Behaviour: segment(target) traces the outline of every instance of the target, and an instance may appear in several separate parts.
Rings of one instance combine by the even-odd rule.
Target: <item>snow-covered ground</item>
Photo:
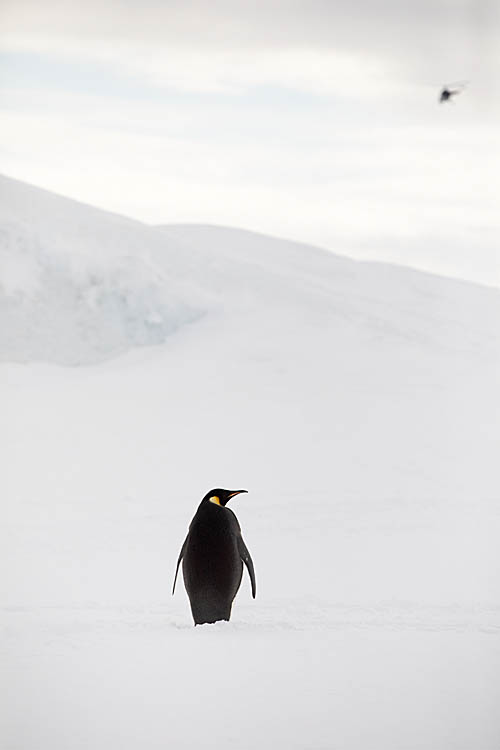
[[[186,226],[152,228],[4,179],[0,182],[3,274],[0,278],[2,500],[1,557],[2,646],[0,736],[5,750],[150,750],[163,748],[295,748],[305,750],[496,750],[500,745],[500,578],[498,468],[500,425],[499,291],[390,266],[360,263],[313,248],[237,230]],[[175,563],[188,524],[204,492],[216,485],[250,490],[232,501],[256,566],[258,597],[253,602],[246,575],[229,622],[194,628],[183,586],[170,596]]]

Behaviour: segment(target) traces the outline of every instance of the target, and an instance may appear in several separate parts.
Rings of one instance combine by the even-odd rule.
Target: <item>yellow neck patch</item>
[[[220,505],[221,505],[220,500],[221,499],[217,496],[211,496],[209,499],[209,501],[215,504]]]

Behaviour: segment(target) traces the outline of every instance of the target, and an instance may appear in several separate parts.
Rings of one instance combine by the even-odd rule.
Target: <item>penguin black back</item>
[[[247,491],[243,490],[234,491],[215,488],[205,495],[189,527],[188,533],[178,558],[172,593],[174,593],[179,566],[182,560],[184,582],[189,599],[195,625],[230,619],[232,603],[240,586],[244,563],[250,575],[253,596],[257,595],[253,563],[242,537],[240,527],[236,516],[226,505],[231,498]]]

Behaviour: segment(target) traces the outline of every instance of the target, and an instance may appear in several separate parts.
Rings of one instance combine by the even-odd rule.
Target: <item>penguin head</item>
[[[208,503],[208,502],[216,504],[216,505],[225,506],[230,499],[235,496],[242,493],[246,493],[248,490],[230,490],[218,488],[212,490],[206,494],[201,503]]]

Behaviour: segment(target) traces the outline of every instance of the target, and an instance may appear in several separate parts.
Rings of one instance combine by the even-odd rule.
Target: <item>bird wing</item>
[[[178,573],[179,566],[182,560],[185,553],[186,548],[189,534],[185,540],[180,551],[177,563],[175,575],[173,584],[172,595],[173,595],[175,591],[176,581]]]
[[[254,568],[252,559],[240,533],[237,538],[238,540],[238,549],[241,559],[247,567],[251,582],[252,592],[252,597],[255,598],[256,594],[256,582]]]

